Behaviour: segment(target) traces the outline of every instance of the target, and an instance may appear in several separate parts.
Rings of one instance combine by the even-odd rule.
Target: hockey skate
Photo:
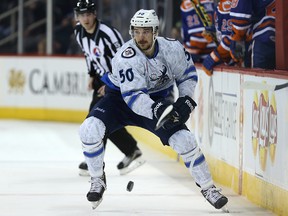
[[[81,162],[78,167],[79,169],[79,175],[82,176],[90,176],[88,169],[87,163],[85,162]]]
[[[124,175],[129,173],[130,172],[134,170],[138,167],[145,163],[145,161],[142,157],[142,153],[140,149],[137,147],[136,147],[134,152],[130,155],[125,156],[123,160],[117,165],[118,170],[119,168],[120,174],[120,175]]]
[[[102,176],[102,177],[95,178],[97,177],[91,177],[91,186],[89,191],[86,196],[88,201],[90,201],[92,205],[92,209],[96,209],[102,201],[103,200],[103,196],[104,192],[106,189],[106,180],[105,171]]]
[[[225,205],[227,204],[228,200],[229,199],[220,193],[221,189],[218,189],[214,186],[213,186],[206,190],[201,190],[202,195],[203,195],[208,202],[217,209],[222,209],[222,211],[227,212],[229,212]]]

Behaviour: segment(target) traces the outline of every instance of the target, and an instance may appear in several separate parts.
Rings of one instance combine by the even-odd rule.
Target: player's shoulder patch
[[[136,55],[136,54],[135,50],[131,47],[127,47],[122,53],[121,56],[124,58],[131,58]]]
[[[164,37],[166,40],[171,41],[177,41],[177,39],[172,38]]]

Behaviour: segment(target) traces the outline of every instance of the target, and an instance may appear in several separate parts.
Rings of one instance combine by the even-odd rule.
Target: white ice
[[[67,123],[32,121],[6,120],[1,119],[0,125],[0,216],[88,216],[92,215],[103,216],[130,216],[134,215],[153,216],[170,216],[195,215],[199,216],[210,215],[249,215],[253,216],[260,215],[273,215],[272,213],[251,203],[246,199],[238,195],[231,190],[220,185],[224,194],[228,196],[229,200],[228,207],[231,213],[224,213],[220,210],[214,209],[202,196],[199,189],[195,184],[184,166],[175,161],[143,144],[139,143],[146,161],[144,165],[128,175],[120,176],[116,166],[123,157],[122,153],[111,143],[108,143],[105,158],[106,164],[107,190],[104,195],[103,201],[96,210],[92,210],[90,203],[86,199],[86,194],[90,186],[88,177],[79,177],[78,172],[78,165],[83,160],[80,142],[78,136],[78,130],[79,124]],[[135,182],[132,192],[126,192],[126,185],[130,180]]]

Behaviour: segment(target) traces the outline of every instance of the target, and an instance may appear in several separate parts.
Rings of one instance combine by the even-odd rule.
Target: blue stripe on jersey
[[[188,74],[190,72],[196,72],[196,68],[193,64],[192,66],[185,70],[184,75]]]
[[[186,77],[185,79],[181,80],[180,79],[177,83],[177,86],[186,81],[187,80],[192,79],[196,81],[197,83],[198,79],[198,76],[197,75],[193,75],[193,76]]]
[[[155,100],[155,98],[165,98],[170,95],[171,95],[171,93],[173,90],[173,85],[168,88],[157,92],[151,93],[149,94],[152,99]]]
[[[136,93],[134,92],[139,92],[140,91],[146,93],[149,91],[145,88],[143,89],[139,89],[136,91],[131,91],[123,93],[122,96],[123,98],[129,96],[130,96],[134,94]]]
[[[114,90],[120,91],[120,88],[119,87],[114,85],[111,81],[108,76],[108,73],[106,73],[101,77],[101,81],[105,83],[105,85],[106,85],[110,88]]]
[[[190,73],[192,73],[184,79],[182,80],[177,80],[176,82],[177,86],[184,82],[185,81],[191,79],[195,80],[197,83],[198,79],[198,78],[195,66],[193,64],[192,66],[186,69],[184,73],[184,75],[186,75]]]
[[[144,93],[147,94],[148,92],[149,91],[145,88],[146,89],[141,89],[137,91],[139,93],[135,94],[136,93],[131,91],[123,94],[122,95],[123,98],[131,96],[128,103],[127,104],[131,109],[134,103],[140,95],[140,94]],[[151,99],[156,100],[160,98],[165,98],[171,95],[171,93],[173,90],[173,85],[168,88],[157,92],[151,93],[149,94]],[[134,94],[136,95],[133,95]]]
[[[152,59],[156,57],[159,52],[159,45],[157,40],[156,39],[155,44],[154,53],[152,57],[148,57],[148,59]]]
[[[92,158],[92,157],[96,157],[103,153],[104,149],[104,147],[101,148],[95,152],[91,153],[85,152],[82,153],[87,157]]]
[[[176,81],[177,86],[186,81],[187,80],[192,79],[197,82],[198,80],[198,76],[196,75],[192,75],[194,76],[190,76],[184,79],[177,82]]]
[[[134,103],[140,95],[141,94],[137,94],[137,95],[132,96],[127,104],[130,109],[131,107],[131,110]]]
[[[201,156],[196,159],[193,165],[193,167],[194,167],[200,164],[204,161],[205,161],[205,158],[203,154],[201,154]]]
[[[127,104],[130,109],[131,107],[131,110],[134,103],[140,95],[140,94],[145,93],[145,94],[149,91],[146,88],[144,89],[137,90],[137,92],[133,91],[127,92],[123,94],[122,95],[123,98],[127,97],[131,97],[130,98]]]
[[[205,158],[203,154],[201,156],[194,161],[193,167],[194,167],[200,164],[204,161],[205,161]],[[187,162],[186,161],[185,165],[188,169],[189,168],[191,163],[191,161]]]
[[[187,168],[189,168],[191,163],[190,161],[188,162],[186,162],[184,163]]]

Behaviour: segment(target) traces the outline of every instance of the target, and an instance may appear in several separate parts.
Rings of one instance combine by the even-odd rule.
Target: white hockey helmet
[[[152,27],[153,29],[153,33],[155,36],[156,37],[158,33],[159,24],[159,20],[155,10],[147,10],[141,9],[137,11],[131,19],[130,24],[130,30],[129,32],[132,38],[133,38],[133,31],[132,33],[133,27]]]

